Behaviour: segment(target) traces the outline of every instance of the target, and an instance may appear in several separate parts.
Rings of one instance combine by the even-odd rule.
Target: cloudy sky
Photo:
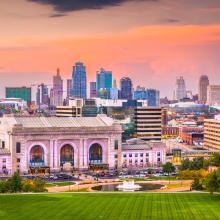
[[[162,97],[167,96],[171,97],[175,80],[179,75],[184,75],[188,89],[197,92],[198,79],[201,74],[207,74],[213,84],[220,84],[220,0],[214,0],[94,0],[9,0],[0,2],[0,96],[4,96],[4,87],[26,85],[43,82],[51,84],[52,76],[58,66],[64,78],[70,78],[73,64],[77,61],[83,61],[87,67],[88,81],[94,80],[96,71],[101,67],[113,71],[114,78],[119,79],[123,76],[130,76],[135,86],[139,84],[143,86],[160,89]]]

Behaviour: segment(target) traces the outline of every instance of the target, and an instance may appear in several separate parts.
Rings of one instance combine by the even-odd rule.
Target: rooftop
[[[56,127],[60,128],[77,127],[101,127],[112,126],[114,123],[112,119],[104,115],[99,115],[96,117],[80,117],[76,118],[72,117],[5,117],[1,119],[0,118],[0,123],[3,124],[10,126],[14,126],[19,125],[25,128],[45,128]]]

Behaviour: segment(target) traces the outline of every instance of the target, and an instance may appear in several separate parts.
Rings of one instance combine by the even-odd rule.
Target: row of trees
[[[11,178],[5,181],[0,181],[0,193],[8,193],[27,192],[45,192],[47,191],[45,187],[45,182],[39,179],[33,180],[23,180],[18,173],[15,173]]]
[[[198,157],[191,160],[187,159],[183,160],[179,168],[180,171],[178,175],[180,179],[193,179],[192,188],[192,189],[197,190],[206,190],[212,193],[215,192],[220,192],[220,155],[219,153],[215,153],[208,159],[206,159],[202,157]],[[214,171],[209,173],[208,168],[209,166],[213,166],[218,168]]]
[[[195,177],[193,182],[192,184],[192,188],[196,190],[207,190],[211,193],[216,192],[220,192],[220,168],[218,168],[218,170],[212,172],[207,175],[207,177],[203,178]]]
[[[204,157],[197,157],[192,160],[187,159],[183,160],[179,168],[179,170],[195,170],[206,169],[210,166],[213,166],[220,167],[220,155],[219,153],[215,153],[208,159],[204,159]]]

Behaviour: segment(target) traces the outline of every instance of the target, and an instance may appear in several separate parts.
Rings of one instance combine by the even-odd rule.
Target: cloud
[[[180,20],[171,18],[168,18],[166,21],[166,22],[171,23],[176,23],[180,22]]]
[[[62,13],[55,13],[49,16],[52,18],[54,18],[63,17],[67,15],[63,13]]]
[[[42,4],[50,5],[58,12],[62,12],[62,15],[67,12],[83,10],[94,9],[101,9],[105,7],[112,6],[118,6],[126,2],[133,1],[137,1],[135,2],[142,1],[156,2],[159,0],[27,0],[29,1]],[[50,16],[53,17],[60,17],[58,16]]]

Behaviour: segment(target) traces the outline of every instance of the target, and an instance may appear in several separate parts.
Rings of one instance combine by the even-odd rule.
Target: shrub
[[[193,188],[191,189],[198,190],[203,190],[203,180],[198,178],[199,177],[196,177],[193,182],[191,186]]]

